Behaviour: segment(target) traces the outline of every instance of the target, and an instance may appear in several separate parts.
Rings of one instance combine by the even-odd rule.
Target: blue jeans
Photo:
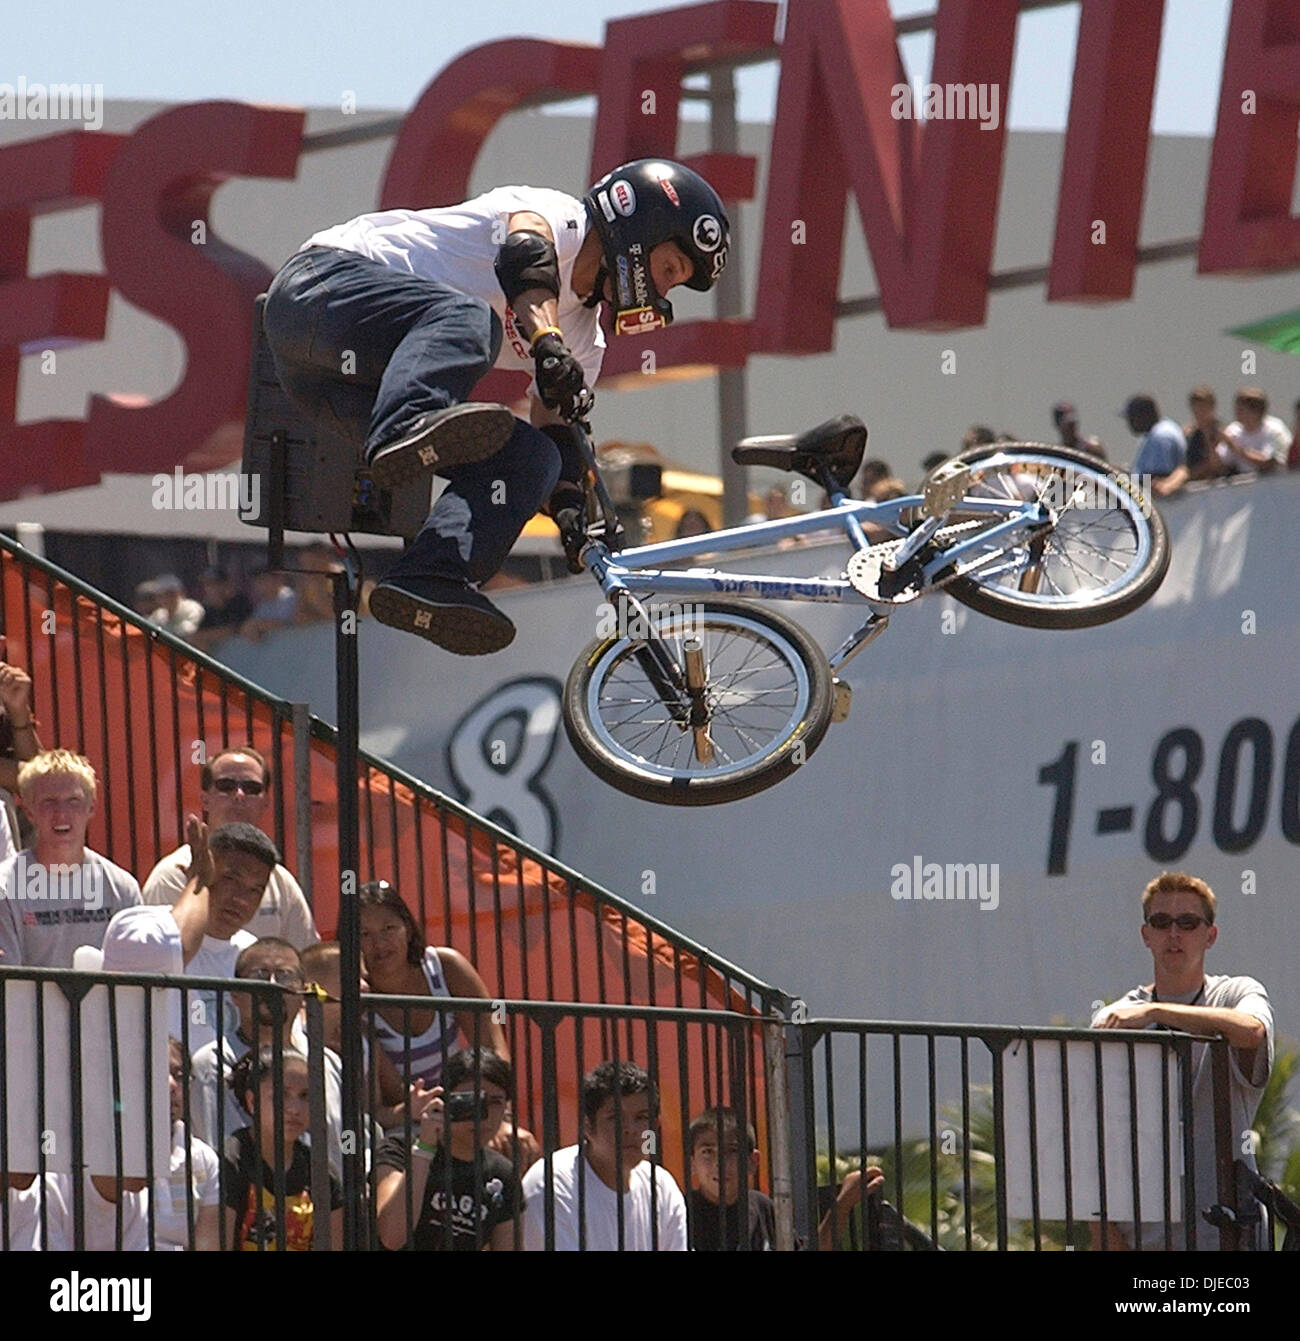
[[[322,437],[370,453],[403,435],[423,416],[468,400],[476,383],[492,368],[502,340],[501,323],[486,301],[361,256],[331,248],[313,248],[292,257],[271,282],[263,324],[282,387]],[[560,452],[550,437],[517,418],[515,432],[500,452],[485,461],[446,471],[448,482],[419,535],[388,575],[441,577],[482,582],[499,570],[522,528],[552,493],[560,472]]]

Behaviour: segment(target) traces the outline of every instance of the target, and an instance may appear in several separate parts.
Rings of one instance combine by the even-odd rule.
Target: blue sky
[[[678,5],[654,0],[572,0],[526,5],[514,0],[389,0],[373,9],[349,0],[222,0],[218,3],[169,0],[42,0],[42,4],[7,6],[0,82],[102,83],[106,99],[143,99],[186,102],[215,98],[337,107],[344,90],[352,90],[360,108],[406,109],[437,72],[464,49],[504,36],[533,35],[599,43],[606,20]],[[1153,126],[1158,133],[1210,134],[1213,128],[1229,0],[1168,0]],[[1009,120],[1018,128],[1061,128],[1066,117],[1078,5],[1063,5],[1022,15]],[[740,114],[747,120],[768,119],[775,101],[775,64],[742,73]],[[928,35],[905,38],[902,49],[912,78],[925,78],[931,49]],[[898,17],[934,10],[934,0],[892,0]]]

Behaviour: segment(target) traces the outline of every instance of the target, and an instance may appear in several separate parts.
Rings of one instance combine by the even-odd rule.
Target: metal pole
[[[313,993],[308,993],[304,1003],[308,1041],[309,1107],[311,1146],[310,1173],[311,1197],[315,1208],[329,1207],[328,1127],[325,1083],[323,1010],[321,1000]],[[331,1215],[325,1213],[314,1213],[312,1250],[328,1251],[332,1249],[330,1230]]]
[[[1216,1192],[1218,1205],[1227,1209],[1219,1218],[1219,1247],[1221,1251],[1238,1251],[1242,1248],[1241,1209],[1238,1203],[1230,1093],[1229,1046],[1225,1040],[1217,1039],[1209,1045],[1212,1077]]]
[[[723,484],[723,523],[726,528],[742,525],[748,511],[747,469],[731,460],[731,447],[747,435],[747,374],[743,368],[721,370],[718,379],[719,439],[720,474]],[[715,153],[737,153],[739,148],[733,69],[712,70],[709,75],[709,93],[711,105],[710,148]],[[716,285],[716,312],[720,319],[740,316],[742,311],[742,287],[739,260],[741,245],[738,201],[730,207],[730,237],[731,261]]]
[[[364,1177],[362,1131],[359,904],[358,899],[359,864],[358,791],[359,686],[357,623],[360,583],[354,559],[350,553],[341,570],[333,577],[336,626],[337,721],[336,760],[340,878],[338,925],[341,964],[342,1098],[343,1249],[355,1251],[362,1247]]]
[[[785,997],[772,1004],[788,1022],[783,1029],[785,1048],[784,1058],[789,1127],[789,1146],[792,1176],[791,1200],[794,1233],[803,1237],[806,1246],[813,1251],[817,1249],[818,1210],[815,1193],[816,1177],[815,1124],[812,1065],[814,1039],[808,1025],[801,1018],[795,1023],[795,1000]],[[778,1249],[782,1247],[780,1239],[782,1229],[779,1217],[777,1221]]]
[[[291,708],[293,748],[295,815],[296,876],[309,906],[314,910],[310,768],[310,706],[304,703],[292,703]]]
[[[775,1248],[779,1251],[793,1251],[795,1242],[794,1181],[792,1171],[791,1133],[791,1113],[787,1083],[785,1047],[785,1027],[780,1023],[762,1024],[766,1078],[766,1088],[772,1195],[775,1209]]]

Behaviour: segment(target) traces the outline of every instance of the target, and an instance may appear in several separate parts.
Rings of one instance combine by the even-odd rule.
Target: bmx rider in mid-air
[[[684,166],[666,160],[637,160],[618,167],[596,183],[581,201],[552,189],[507,185],[450,208],[366,214],[313,235],[276,275],[268,294],[263,322],[282,387],[322,435],[362,445],[365,459],[378,486],[393,487],[435,472],[448,480],[420,533],[371,595],[370,610],[379,622],[417,634],[455,653],[474,655],[497,651],[514,640],[514,623],[475,588],[499,570],[528,519],[545,508],[571,537],[582,502],[582,461],[569,425],[589,413],[605,347],[598,304],[611,303],[616,334],[643,334],[673,320],[666,293],[677,284],[708,291],[728,262],[729,224],[721,199],[703,178]],[[475,384],[493,367],[532,368],[530,423],[501,405],[469,402]]]

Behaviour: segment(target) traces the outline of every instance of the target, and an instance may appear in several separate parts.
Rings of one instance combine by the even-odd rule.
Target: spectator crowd
[[[208,567],[199,574],[191,596],[180,576],[168,572],[138,584],[133,597],[135,611],[163,629],[210,653],[224,639],[237,636],[257,642],[280,630],[332,619],[334,614],[332,576],[342,568],[331,545],[322,541],[309,545],[293,557],[293,570],[281,572],[264,567],[252,571],[245,584],[223,567]]]
[[[0,662],[0,736],[9,731],[0,780],[15,789],[30,829],[21,847],[11,834],[0,865],[0,969],[45,968],[195,977],[196,987],[166,991],[168,1045],[155,1059],[170,1102],[170,1159],[153,1180],[88,1165],[80,1184],[11,1146],[2,1178],[8,1250],[72,1248],[79,1203],[84,1248],[140,1250],[154,1250],[302,1250],[312,1247],[318,1217],[328,1219],[333,1245],[341,1243],[344,1152],[340,946],[321,940],[305,895],[262,826],[270,809],[272,778],[267,759],[251,744],[223,748],[199,766],[200,810],[187,818],[186,841],[138,878],[86,845],[100,784],[89,761],[68,749],[40,749],[26,673]],[[685,1192],[646,1143],[659,1124],[657,1089],[645,1070],[628,1061],[600,1063],[582,1079],[579,1143],[547,1152],[513,1114],[517,1088],[506,1035],[492,1013],[442,1008],[442,999],[488,1000],[489,989],[469,959],[449,946],[432,946],[395,885],[375,880],[359,890],[363,990],[409,1003],[369,1010],[363,1052],[368,1101],[363,1155],[373,1192],[375,1246],[393,1250],[617,1249],[771,1248],[776,1240],[773,1203],[757,1190],[754,1128],[733,1110],[716,1107],[696,1116],[687,1137],[691,1183]],[[312,1073],[318,1060],[326,1176],[312,1176]],[[877,1169],[845,1180],[835,1212],[842,1218],[878,1180]],[[307,998],[321,1001],[319,1026],[308,1029]]]

